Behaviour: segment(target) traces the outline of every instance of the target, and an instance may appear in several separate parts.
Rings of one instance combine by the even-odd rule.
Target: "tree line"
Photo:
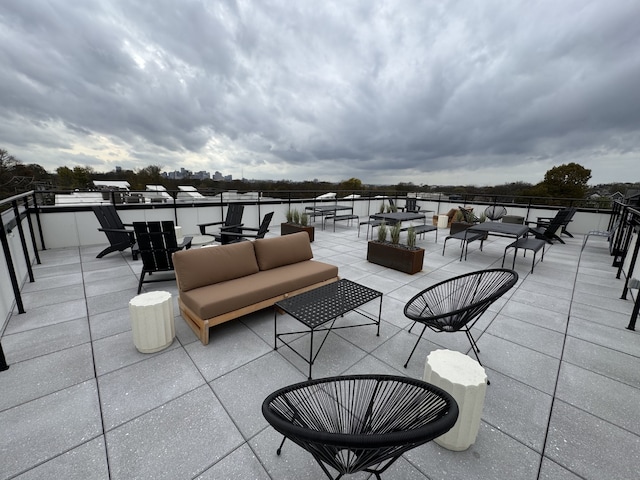
[[[162,185],[169,191],[176,191],[178,186],[187,183],[194,186],[203,194],[213,194],[226,190],[250,191],[297,192],[303,197],[305,192],[331,191],[352,192],[368,191],[403,195],[407,192],[419,192],[456,194],[461,196],[510,197],[515,201],[523,197],[543,197],[577,199],[583,199],[595,189],[587,184],[591,178],[591,171],[576,163],[571,163],[554,167],[546,172],[543,180],[535,185],[524,182],[514,182],[488,187],[449,185],[430,186],[426,185],[417,186],[410,182],[393,185],[364,185],[359,178],[351,178],[337,183],[318,181],[295,182],[287,180],[240,180],[220,181],[209,179],[195,179],[181,180],[167,179],[161,175],[162,166],[152,165],[136,170],[120,170],[103,173],[86,166],[58,167],[54,173],[50,173],[38,164],[24,164],[4,149],[0,149],[0,199],[30,190],[85,190],[94,189],[93,180],[116,180],[127,181],[133,190],[145,190],[147,184]],[[605,186],[611,192],[619,191],[624,194],[629,188],[638,188],[640,184],[618,183]]]

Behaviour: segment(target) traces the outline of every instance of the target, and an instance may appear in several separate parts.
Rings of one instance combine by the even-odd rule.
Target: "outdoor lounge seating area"
[[[278,389],[307,380],[309,366],[289,349],[274,350],[274,309],[269,307],[212,327],[209,345],[204,345],[180,315],[176,280],[143,284],[143,291],[167,291],[173,295],[176,338],[167,349],[151,354],[138,353],[133,343],[128,302],[136,296],[143,263],[126,250],[95,258],[107,245],[48,249],[40,252],[41,263],[33,266],[35,282],[26,282],[20,289],[27,313],[13,313],[0,340],[10,369],[0,372],[0,480],[38,478],[129,479],[135,478],[200,479],[255,479],[326,478],[314,457],[294,442],[287,441],[280,455],[275,454],[283,438],[262,415],[263,400]],[[633,479],[639,466],[640,420],[640,333],[626,329],[634,303],[620,298],[625,281],[616,277],[607,237],[592,236],[583,250],[583,235],[575,235],[545,246],[544,262],[536,262],[534,275],[530,255],[515,258],[516,284],[493,302],[470,330],[491,383],[487,388],[480,428],[474,445],[457,453],[430,441],[406,451],[381,476],[390,479]],[[470,272],[500,267],[511,238],[489,235],[480,252],[480,241],[467,244],[467,261],[460,261],[460,250],[453,242],[443,255],[443,234],[437,243],[430,237],[417,242],[425,251],[423,271],[411,276],[366,261],[367,239],[353,228],[316,230],[312,259],[337,266],[340,276],[383,293],[379,336],[363,327],[330,332],[313,366],[313,379],[346,375],[389,375],[422,379],[427,355],[438,348],[461,352],[475,359],[469,340],[463,334],[421,333],[404,314],[404,307],[414,296],[438,283]],[[295,319],[280,314],[277,328],[291,331],[299,327]],[[359,320],[349,312],[336,322],[348,325]],[[363,306],[371,315],[378,315],[378,301]],[[300,350],[309,349],[306,337],[293,341]],[[265,238],[280,236],[279,227],[271,227]],[[406,369],[408,352],[418,343]],[[373,478],[362,473],[349,478]]]

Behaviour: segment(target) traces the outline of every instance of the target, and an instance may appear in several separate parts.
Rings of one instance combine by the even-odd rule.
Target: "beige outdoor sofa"
[[[314,260],[308,235],[305,231],[294,234],[226,245],[179,251],[172,255],[179,292],[178,301],[182,315],[204,345],[208,344],[210,327],[270,306],[278,301],[338,280],[338,267]]]

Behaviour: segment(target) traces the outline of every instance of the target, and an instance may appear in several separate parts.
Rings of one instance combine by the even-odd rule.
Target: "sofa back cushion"
[[[257,273],[259,271],[252,242],[246,241],[227,245],[197,248],[175,252],[173,256],[174,269],[180,290],[185,291]]]
[[[313,258],[313,254],[311,249],[309,236],[305,231],[278,237],[274,237],[262,239],[257,239],[254,243],[255,254],[260,270],[268,270],[282,266],[309,260]]]

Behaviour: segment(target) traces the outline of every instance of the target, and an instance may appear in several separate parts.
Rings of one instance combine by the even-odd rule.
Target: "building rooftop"
[[[202,345],[178,313],[175,281],[145,284],[145,290],[164,290],[173,293],[177,337],[169,349],[153,354],[140,354],[133,345],[128,303],[136,294],[141,261],[133,261],[129,251],[95,259],[105,245],[41,251],[41,265],[34,266],[35,282],[23,285],[22,294],[27,313],[12,315],[1,340],[10,368],[0,374],[0,479],[132,479],[137,478],[198,479],[325,479],[314,458],[292,442],[285,443],[281,457],[275,454],[282,437],[264,419],[259,408],[266,395],[283,386],[307,379],[306,366],[286,349],[273,350],[273,309],[267,309],[212,328],[210,345]],[[592,238],[581,254],[581,236],[551,246],[531,275],[531,253],[517,258],[518,283],[483,316],[473,329],[491,385],[487,389],[480,430],[474,445],[464,452],[448,451],[432,442],[408,452],[382,476],[389,479],[636,479],[640,459],[640,333],[626,329],[634,302],[620,299],[624,281],[617,278],[604,238]],[[443,347],[472,355],[465,335],[426,332],[407,369],[402,367],[420,329],[408,332],[411,322],[403,316],[403,307],[410,297],[433,283],[474,270],[500,266],[508,239],[490,236],[482,251],[472,242],[467,261],[459,261],[459,247],[451,241],[442,256],[442,232],[437,245],[430,234],[418,243],[427,250],[423,272],[410,276],[366,262],[366,241],[353,226],[338,225],[335,231],[315,229],[314,258],[338,265],[341,276],[384,292],[380,338],[371,327],[331,332],[313,368],[314,377],[355,373],[390,373],[422,378],[427,353]],[[296,322],[289,317],[279,317],[279,322]],[[362,473],[352,478],[370,478]]]

